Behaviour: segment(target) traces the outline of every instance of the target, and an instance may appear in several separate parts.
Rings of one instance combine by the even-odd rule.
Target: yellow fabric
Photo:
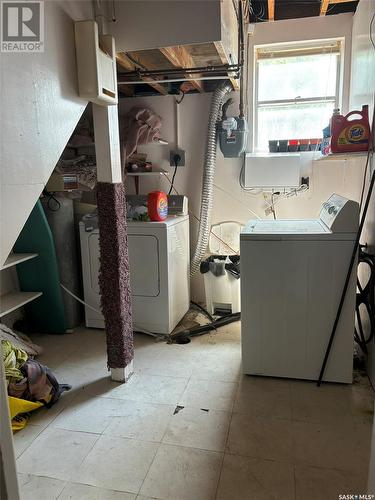
[[[17,382],[23,379],[25,377],[20,370],[20,367],[27,361],[28,357],[27,353],[21,349],[15,347],[8,341],[4,340],[2,341],[3,353],[3,360],[5,369],[5,373],[7,382]]]
[[[27,424],[29,419],[29,415],[25,414],[27,415],[21,415],[17,417],[14,418],[11,422],[11,426],[13,433],[14,433],[24,428]]]
[[[37,409],[43,406],[43,403],[39,402],[33,402],[26,400],[9,396],[8,397],[8,401],[11,419],[12,430],[15,432],[25,427],[28,421],[28,416],[23,414],[28,413]]]
[[[33,402],[26,400],[9,396],[8,395],[8,400],[11,418],[12,420],[16,415],[30,412],[35,410],[44,405],[40,402]]]

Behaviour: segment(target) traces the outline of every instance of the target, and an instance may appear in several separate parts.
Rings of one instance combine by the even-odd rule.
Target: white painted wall
[[[343,64],[343,75],[342,73],[343,86],[341,100],[341,107],[344,113],[348,113],[350,69],[351,49],[351,34],[353,17],[352,13],[346,13],[332,16],[302,18],[298,19],[284,20],[271,23],[259,23],[255,25],[254,35],[249,38],[248,55],[249,59],[249,73],[250,75],[248,87],[249,97],[249,103],[252,104],[253,88],[253,84],[252,71],[254,67],[254,47],[259,45],[296,42],[300,42],[308,40],[319,40],[344,37]],[[249,120],[252,124],[253,118],[253,106],[249,107]],[[249,145],[250,150],[253,149],[253,142],[254,138],[251,135]]]
[[[363,157],[354,161],[336,161],[328,160],[309,162],[306,167],[310,176],[311,190],[296,197],[281,201],[276,208],[278,218],[312,218],[318,215],[321,204],[334,192],[355,199],[359,199],[362,171],[364,164]],[[179,146],[186,151],[187,166],[179,168],[175,183],[178,193],[188,195],[190,210],[194,215],[199,216],[201,193],[201,184],[207,123],[211,94],[186,95],[180,106],[180,139]],[[243,223],[254,217],[248,210],[255,211],[261,218],[266,217],[264,211],[266,204],[261,195],[255,196],[241,190],[238,180],[241,164],[240,159],[224,159],[220,151],[218,151],[215,183],[216,185],[213,212],[213,223],[228,220],[235,220]],[[169,142],[169,146],[155,145],[140,146],[138,151],[147,152],[149,160],[172,173],[173,169],[169,165],[169,150],[175,147],[175,131],[174,96],[156,96],[146,98],[122,99],[120,103],[120,114],[124,113],[135,105],[144,105],[151,108],[163,118],[162,134]],[[169,190],[169,182],[163,177],[150,177],[140,179],[141,193],[146,193],[155,189]],[[194,300],[202,300],[204,295],[201,277],[197,275],[192,281],[192,292]],[[191,233],[192,247],[195,242],[197,227],[196,220],[191,216]],[[133,178],[127,178],[127,193],[134,192]]]
[[[248,91],[250,127],[252,127],[253,53],[254,45],[341,37],[345,38],[344,63],[344,80],[343,103],[346,112],[349,95],[350,61],[352,14],[343,14],[321,18],[319,17],[256,24],[254,36],[249,39],[249,76]],[[321,205],[333,192],[355,199],[359,199],[361,174],[364,162],[360,159],[355,161],[321,161],[307,162],[304,173],[310,176],[311,187],[309,191],[294,198],[281,201],[277,206],[277,215],[281,218],[307,218],[317,216]],[[178,170],[175,184],[179,192],[189,197],[190,210],[195,216],[199,216],[201,187],[207,124],[211,95],[207,94],[186,95],[179,107],[179,146],[186,151],[187,166]],[[266,204],[262,195],[254,196],[241,190],[238,180],[242,160],[224,158],[219,150],[217,159],[215,195],[213,213],[213,223],[228,220],[246,221],[253,217],[251,211],[255,212],[261,217],[265,217]],[[176,144],[176,120],[173,96],[155,96],[140,98],[128,98],[122,99],[119,106],[120,114],[124,114],[133,106],[143,105],[151,108],[163,118],[162,136],[169,141],[169,146],[151,145],[140,147],[139,151],[147,153],[150,160],[171,173],[173,169],[169,167],[169,152]],[[167,179],[152,177],[141,181],[141,191],[146,192],[155,189],[169,190],[169,185]],[[204,299],[203,282],[200,276],[196,276],[192,283],[192,294],[194,299],[200,300]],[[191,234],[192,248],[195,243],[198,222],[191,216]],[[133,180],[129,179],[127,188],[128,192],[134,192]],[[237,109],[234,104],[230,109],[230,113],[237,114]],[[239,95],[234,94],[236,103]]]
[[[375,3],[371,0],[361,0],[358,6],[353,19],[353,36],[352,59],[352,67],[350,93],[350,105],[351,109],[361,109],[362,104],[369,104],[369,115],[371,120],[374,108],[375,74],[375,49],[372,47],[369,34],[370,32],[370,22],[375,13]],[[361,241],[368,244],[370,252],[375,253],[375,194],[373,194],[371,200],[366,223]],[[375,338],[369,346],[368,367],[368,371],[373,384],[375,388]],[[375,40],[375,21],[373,21],[372,36]],[[374,160],[373,157],[370,172],[374,167]],[[369,176],[368,174],[366,186],[368,186]]]
[[[1,246],[0,265],[4,262],[28,217],[79,119],[87,103],[78,97],[75,57],[73,19],[92,18],[91,0],[77,1],[64,1],[46,0],[45,5],[45,53],[2,53],[0,62],[1,118],[2,123],[1,138],[1,199],[0,226]]]

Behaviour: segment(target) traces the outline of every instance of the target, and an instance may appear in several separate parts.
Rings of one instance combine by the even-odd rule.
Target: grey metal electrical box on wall
[[[221,150],[225,158],[232,158],[239,157],[246,149],[247,143],[248,129],[247,120],[243,117],[229,117],[231,118],[226,118],[221,121],[219,127],[219,138]]]

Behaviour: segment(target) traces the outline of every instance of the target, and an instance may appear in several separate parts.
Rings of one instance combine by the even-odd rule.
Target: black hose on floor
[[[215,320],[210,323],[203,325],[199,325],[195,327],[188,329],[182,330],[171,336],[170,341],[173,343],[188,343],[192,337],[199,336],[210,331],[234,322],[240,321],[241,317],[241,313],[234,313],[219,318]]]
[[[369,254],[361,244],[359,252],[359,265],[363,264],[368,267],[368,278],[367,283],[363,286],[358,277],[357,280],[356,311],[356,321],[354,337],[356,342],[361,348],[364,354],[368,355],[367,344],[373,339],[375,332],[375,255]],[[367,323],[369,332],[366,336],[363,324],[361,311],[366,311],[368,317],[368,321]]]
[[[201,313],[205,315],[211,322],[215,322],[215,318],[209,313],[210,312],[198,303],[194,301],[191,301],[191,305],[198,309]]]

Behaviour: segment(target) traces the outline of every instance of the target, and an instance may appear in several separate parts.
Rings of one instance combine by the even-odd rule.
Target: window
[[[330,41],[314,45],[270,46],[255,47],[255,102],[254,125],[256,150],[261,151],[268,151],[268,140],[287,139],[309,139],[322,137],[322,129],[327,126],[330,117],[334,108],[339,106],[340,59],[341,41]]]

